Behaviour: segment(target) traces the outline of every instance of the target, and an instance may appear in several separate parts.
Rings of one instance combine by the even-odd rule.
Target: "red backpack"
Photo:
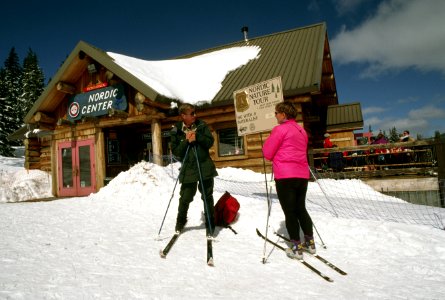
[[[230,193],[226,191],[216,203],[214,209],[215,225],[224,227],[229,228],[236,234],[236,231],[231,228],[230,224],[235,221],[237,216],[240,205],[236,198],[230,195]]]

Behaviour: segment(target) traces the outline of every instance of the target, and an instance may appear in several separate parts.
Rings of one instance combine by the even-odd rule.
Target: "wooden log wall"
[[[84,139],[94,138],[96,133],[100,129],[93,127],[91,127],[86,124],[84,126],[80,125],[72,128],[66,128],[57,130],[53,136],[53,140],[62,141],[67,140],[71,140],[75,139],[79,140],[79,138]]]
[[[25,162],[24,167],[28,170],[33,170],[38,169],[47,172],[51,172],[51,153],[50,140],[48,139],[29,138],[24,140],[25,150]]]
[[[51,157],[52,159],[51,152],[51,140],[50,138],[46,138],[41,140],[40,160],[40,170],[47,172],[51,172]]]
[[[25,150],[25,162],[24,166],[26,170],[40,169],[40,147],[41,149],[40,141],[36,138],[29,138],[24,140]]]

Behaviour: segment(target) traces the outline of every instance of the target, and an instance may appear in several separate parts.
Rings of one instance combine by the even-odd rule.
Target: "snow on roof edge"
[[[261,48],[257,46],[243,46],[241,47],[235,47],[219,50],[189,58],[168,60],[152,61],[144,60],[111,52],[107,52],[114,60],[116,64],[123,68],[162,95],[169,98],[193,104],[210,103],[222,86],[222,82],[229,72],[236,70],[246,64],[251,60],[258,58]]]

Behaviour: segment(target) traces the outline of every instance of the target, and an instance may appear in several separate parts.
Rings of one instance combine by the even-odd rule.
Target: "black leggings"
[[[300,225],[304,235],[313,236],[313,227],[311,218],[306,209],[305,205],[306,195],[309,180],[300,178],[288,178],[284,179],[275,179],[277,193],[281,206],[285,216],[285,222],[288,233],[291,240],[300,241]]]

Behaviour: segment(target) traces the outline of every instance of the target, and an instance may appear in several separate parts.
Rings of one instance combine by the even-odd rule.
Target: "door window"
[[[80,146],[79,149],[79,159],[80,181],[80,187],[90,187],[91,185],[91,168],[90,151],[90,147],[91,146],[88,145],[84,146]]]
[[[62,164],[62,170],[63,186],[64,188],[68,188],[73,187],[73,166],[72,153],[72,149],[70,148],[62,148],[62,158],[61,156]]]

